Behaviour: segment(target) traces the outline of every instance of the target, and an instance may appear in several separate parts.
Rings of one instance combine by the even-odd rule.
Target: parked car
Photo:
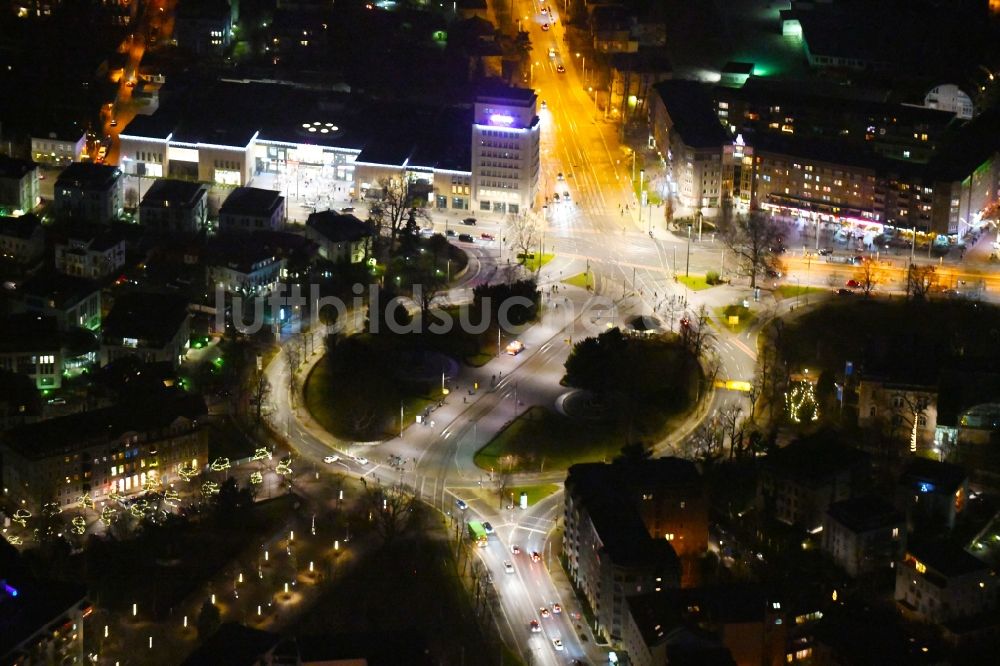
[[[854,293],[851,289],[841,288],[837,290],[837,294],[841,296],[850,296],[854,295]]]
[[[474,239],[472,235],[468,234],[458,234],[458,240],[462,242],[473,243]]]
[[[846,287],[852,289],[856,289],[861,287],[861,284],[857,280],[853,279],[849,279],[845,284]]]
[[[324,458],[324,463],[329,464],[335,463],[341,459],[338,455],[329,455],[325,457]]]
[[[448,228],[444,234],[448,237],[455,237],[457,233],[453,230],[449,229]]]
[[[480,236],[482,240],[492,241],[495,240],[495,236],[492,234],[486,233],[482,233]]]
[[[462,223],[465,225],[469,225],[471,226],[477,224],[477,222],[476,218],[470,217],[462,219]]]

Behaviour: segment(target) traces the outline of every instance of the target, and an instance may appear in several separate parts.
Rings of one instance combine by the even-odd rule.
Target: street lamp
[[[582,62],[582,76],[586,84],[586,65],[585,67],[586,60],[585,55],[581,55],[578,51],[575,55],[577,58],[581,58]]]

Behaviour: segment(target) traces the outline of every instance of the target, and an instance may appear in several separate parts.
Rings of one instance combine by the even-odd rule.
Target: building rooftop
[[[35,313],[19,313],[0,318],[0,353],[8,352],[49,351],[60,349],[61,337],[56,318]]]
[[[220,215],[237,215],[270,216],[282,203],[284,198],[278,191],[251,187],[237,187],[226,198],[219,211]]]
[[[143,197],[139,208],[146,207],[194,207],[207,193],[207,188],[204,184],[190,181],[162,178],[154,180],[152,184]]]
[[[38,217],[33,214],[29,213],[18,217],[0,216],[0,236],[6,236],[21,239],[30,239],[40,227],[41,223]]]
[[[276,259],[274,249],[263,243],[253,235],[246,238],[231,238],[227,236],[217,238],[210,242],[206,248],[206,257],[209,264],[217,266],[222,265],[248,274],[254,269],[254,265],[262,262],[273,263]]]
[[[651,562],[675,563],[678,559],[668,541],[651,538],[639,514],[637,495],[646,489],[659,487],[684,488],[698,494],[702,492],[700,476],[694,463],[677,458],[668,457],[647,460],[640,463],[617,462],[610,465],[602,463],[582,463],[570,467],[566,481],[567,491],[580,501],[593,522],[602,542],[616,564],[633,564]]]
[[[960,576],[977,572],[987,572],[991,569],[988,564],[980,560],[959,546],[947,541],[940,540],[926,543],[912,543],[907,548],[907,553],[926,566],[947,577]]]
[[[17,287],[16,293],[28,298],[41,300],[45,302],[49,307],[62,310],[75,305],[99,292],[100,288],[96,282],[81,277],[71,276],[49,270],[38,273]]]
[[[830,517],[857,534],[870,531],[899,525],[904,522],[904,517],[892,504],[878,497],[870,496],[849,499],[831,504],[827,511]]]
[[[186,300],[173,294],[137,293],[120,294],[116,299],[102,326],[103,338],[115,346],[121,343],[121,338],[132,338],[143,342],[152,347],[163,347],[176,333],[188,316]]]
[[[1,441],[24,457],[35,460],[76,450],[95,444],[115,439],[128,432],[151,432],[167,428],[179,418],[184,418],[194,421],[208,413],[202,396],[178,392],[173,392],[136,403],[122,404],[95,410],[82,412],[17,427],[1,435]]]
[[[199,0],[198,2],[186,3],[179,3],[177,7],[177,19],[182,20],[202,20],[209,19],[224,20],[231,15],[232,10],[230,4],[227,0]]]
[[[927,459],[922,457],[912,457],[904,469],[900,477],[899,485],[925,493],[932,493],[950,495],[955,493],[964,482],[969,478],[963,467],[949,463]]]
[[[310,214],[305,225],[314,230],[331,242],[351,242],[359,240],[372,234],[372,227],[367,223],[363,222],[351,214],[343,214],[330,210]]]
[[[731,138],[718,120],[708,86],[699,82],[684,80],[668,80],[657,84],[653,87],[663,103],[676,131],[680,136],[685,145],[695,148],[706,148],[719,147],[730,142]]]
[[[494,80],[490,80],[481,84],[476,91],[476,100],[481,101],[499,99],[505,100],[510,103],[518,103],[522,105],[534,104],[537,99],[537,95],[534,89],[510,86],[499,83]]]
[[[782,614],[781,602],[775,600],[762,586],[755,584],[732,584],[723,586],[692,588],[677,588],[663,587],[660,591],[629,597],[626,602],[647,646],[669,641],[670,633],[683,626],[694,628],[709,625],[763,622],[770,613]]]
[[[74,162],[61,172],[55,184],[55,188],[73,188],[99,190],[110,188],[121,175],[121,171],[117,167],[87,162]]]
[[[75,607],[86,604],[86,585],[38,579],[30,575],[26,566],[21,563],[13,547],[0,538],[4,552],[0,558],[0,569],[5,586],[0,586],[0,658],[4,658],[6,663],[21,663],[12,651]],[[9,592],[7,586],[16,591],[16,595]],[[7,662],[6,658],[12,658],[13,662]]]
[[[842,472],[862,466],[867,466],[869,458],[865,453],[851,447],[839,444],[824,437],[818,437],[807,440],[798,440],[769,454],[764,461],[765,466],[772,471],[804,481],[823,482]]]
[[[37,169],[37,164],[29,160],[24,160],[13,158],[0,154],[0,178],[10,178],[19,179],[33,170]]]

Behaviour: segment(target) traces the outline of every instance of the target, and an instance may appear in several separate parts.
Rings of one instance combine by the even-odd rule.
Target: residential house
[[[206,280],[208,289],[221,289],[229,295],[250,296],[265,296],[270,293],[277,287],[287,260],[277,257],[269,248],[247,243],[217,249],[213,257],[208,260],[206,268]]]
[[[98,164],[74,162],[59,175],[54,187],[54,212],[59,216],[78,219],[93,223],[106,224],[121,217],[123,213],[123,173],[116,167]]]
[[[965,509],[968,498],[968,476],[964,468],[954,464],[913,456],[904,467],[896,487],[896,505],[900,510],[905,512],[909,528],[914,529],[924,527],[935,530],[942,528],[950,529],[954,528],[957,517]]]
[[[228,196],[219,211],[219,232],[228,232],[278,231],[284,223],[285,211],[285,199],[278,191],[249,187],[237,187]]]
[[[127,248],[127,242],[124,235],[114,230],[91,230],[87,231],[79,229],[54,244],[55,254],[55,267],[58,272],[68,275],[98,280],[112,275],[124,267]]]
[[[715,587],[682,589],[668,588],[629,597],[626,601],[627,611],[622,645],[631,666],[660,666],[677,663],[735,664],[739,666],[781,666],[786,663],[786,612],[781,601],[769,595],[760,586],[737,584]],[[691,652],[713,656],[710,660],[685,661],[681,657]]]
[[[350,214],[341,214],[329,210],[310,214],[306,223],[305,236],[318,245],[320,256],[330,261],[355,263],[362,262],[369,251],[372,238],[371,226]]]
[[[39,179],[38,166],[34,162],[10,158],[4,155],[0,155],[0,213],[7,212],[19,213],[32,211],[40,202],[39,193]]]
[[[43,502],[56,502],[62,507],[75,506],[82,495],[89,495],[97,504],[106,501],[112,493],[133,495],[151,487],[162,487],[179,480],[182,466],[199,472],[208,461],[207,435],[200,422],[207,412],[202,396],[180,392],[60,417],[18,427],[0,436],[0,449],[4,458],[3,481],[12,499],[23,500],[36,508]]]
[[[86,278],[70,276],[49,271],[44,271],[36,274],[17,287],[16,293],[20,299],[14,303],[14,310],[18,312],[30,312],[54,317],[60,328],[66,330],[79,326],[94,331],[100,330],[102,316],[101,289],[97,283]]]
[[[956,545],[946,542],[935,542],[930,544],[910,545],[896,571],[895,598],[901,607],[915,614],[922,620],[940,624],[946,624],[982,616],[998,607],[998,580],[990,566]]]
[[[87,139],[85,130],[75,123],[55,130],[46,129],[31,133],[31,157],[34,162],[44,165],[57,166],[65,166],[79,161],[83,155],[86,148]]]
[[[178,5],[174,22],[174,37],[179,47],[189,50],[199,55],[206,54],[221,54],[232,41],[235,9],[228,0],[203,0],[195,3],[182,3]]]
[[[860,495],[868,478],[869,457],[856,449],[824,440],[799,440],[768,455],[763,462],[757,488],[757,507],[781,522],[811,531],[821,527],[827,510],[831,504]]]
[[[78,329],[61,329],[55,317],[26,312],[7,316],[0,320],[0,369],[29,376],[39,391],[49,391],[61,388],[63,376],[71,370],[86,367],[96,361],[97,342],[92,333]]]
[[[906,523],[904,515],[892,504],[877,497],[866,496],[836,502],[830,505],[824,517],[822,537],[822,549],[831,556],[836,564],[842,568],[852,577],[879,570],[886,570],[902,557],[906,542]]]
[[[933,445],[937,424],[937,410],[938,388],[934,386],[897,382],[877,377],[863,377],[858,384],[858,424],[863,427],[884,427],[899,435],[903,435],[909,443],[909,450],[913,452],[930,449]]]
[[[154,181],[143,197],[139,207],[139,222],[153,233],[195,233],[204,229],[207,221],[207,188],[204,184],[188,181],[161,178]]]
[[[8,259],[18,264],[32,264],[40,259],[44,252],[45,235],[40,221],[36,215],[30,213],[19,217],[0,216],[0,258]]]
[[[190,317],[185,299],[169,294],[145,293],[129,293],[117,297],[103,324],[102,332],[101,361],[102,366],[123,357],[134,356],[145,362],[169,362],[175,367],[179,366],[190,344]]]
[[[683,575],[689,581],[694,579],[693,566],[681,566],[691,561],[707,549],[707,506],[700,477],[693,463],[675,458],[661,458],[638,463],[580,464],[571,467],[566,481],[564,550],[571,580],[579,588],[596,615],[596,630],[615,641],[622,640],[626,596],[680,585]]]

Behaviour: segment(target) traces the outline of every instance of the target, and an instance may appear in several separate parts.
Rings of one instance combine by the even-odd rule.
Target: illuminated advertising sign
[[[515,122],[515,118],[509,114],[497,113],[492,113],[489,117],[489,125],[508,127],[511,126]]]

